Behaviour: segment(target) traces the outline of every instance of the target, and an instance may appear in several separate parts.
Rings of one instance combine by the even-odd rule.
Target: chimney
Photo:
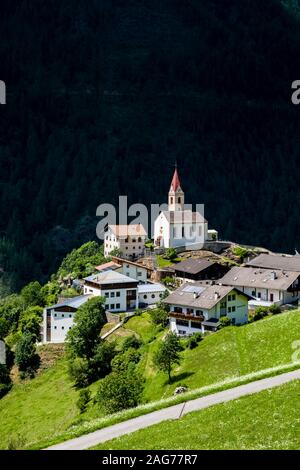
[[[273,280],[277,279],[277,275],[275,271],[272,271],[271,274],[271,280]]]
[[[219,293],[217,292],[215,292],[214,296],[216,301],[217,300],[219,299]]]

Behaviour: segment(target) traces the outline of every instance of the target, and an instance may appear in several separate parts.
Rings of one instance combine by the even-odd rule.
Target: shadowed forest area
[[[56,269],[62,257],[74,247],[95,238],[96,208],[101,202],[116,203],[120,194],[128,194],[129,203],[140,202],[147,204],[165,202],[175,158],[178,162],[187,203],[204,203],[209,225],[219,230],[221,238],[291,253],[300,248],[300,177],[299,173],[300,131],[300,108],[291,104],[291,83],[300,78],[300,28],[299,9],[297,1],[261,0],[145,0],[83,1],[2,0],[0,8],[0,77],[7,85],[7,104],[0,107],[0,266],[2,271],[0,293],[16,289],[33,279],[45,280]]]

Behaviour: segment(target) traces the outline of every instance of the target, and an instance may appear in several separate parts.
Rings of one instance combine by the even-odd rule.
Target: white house
[[[162,299],[163,295],[166,291],[166,287],[161,284],[157,283],[149,283],[145,284],[140,284],[138,285],[138,289],[139,307],[143,306],[152,305],[158,302]]]
[[[144,246],[147,239],[147,234],[142,224],[132,224],[130,225],[109,225],[105,233],[104,238],[104,253],[105,257],[108,257],[112,251],[118,249],[121,253],[124,258],[130,259],[134,259],[139,256],[142,256],[144,252]]]
[[[92,275],[84,279],[84,295],[102,296],[106,299],[105,308],[112,312],[124,312],[130,309],[138,309],[138,281],[134,279],[115,271],[112,270],[101,273]]]
[[[247,323],[248,319],[248,301],[251,297],[246,294],[231,286],[209,285],[209,286],[196,282],[194,283],[185,283],[169,295],[163,302],[167,304],[170,308],[169,317],[171,331],[181,335],[190,335],[197,332],[212,331],[216,331],[220,325],[220,318],[226,316],[230,318],[233,324],[238,325]]]
[[[257,307],[257,305],[268,306],[275,304],[279,305],[296,302],[300,297],[300,273],[295,271],[290,271],[274,269],[265,269],[257,267],[247,267],[234,267],[217,282],[223,285],[229,285],[237,287],[242,291],[256,299],[249,304]]]
[[[50,307],[45,308],[43,314],[43,343],[64,343],[66,335],[73,325],[74,320],[74,316],[78,308],[89,300],[90,295],[83,295],[64,300]]]
[[[194,212],[190,210],[186,210],[184,204],[184,193],[182,189],[177,169],[176,167],[172,179],[168,196],[168,211],[162,211],[156,219],[154,223],[154,241],[156,246],[165,248],[174,247],[179,247],[188,245],[197,244],[201,247],[208,238],[208,224],[204,217],[198,212]]]
[[[137,280],[140,282],[147,282],[147,278],[149,269],[142,265],[136,262],[126,259],[127,260],[117,257],[113,256],[111,261],[95,267],[96,271],[103,272],[113,270],[121,273],[127,276]]]

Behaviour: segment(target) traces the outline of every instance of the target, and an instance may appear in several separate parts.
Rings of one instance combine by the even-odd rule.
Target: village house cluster
[[[81,281],[74,281],[74,285],[81,291],[81,295],[68,299],[63,299],[56,304],[44,309],[43,322],[43,342],[64,343],[68,331],[74,323],[74,315],[78,308],[94,296],[102,296],[105,300],[106,313],[117,314],[122,312],[133,313],[139,308],[151,308],[161,301],[168,305],[170,330],[180,335],[190,335],[196,332],[217,331],[220,326],[222,317],[228,317],[233,325],[241,325],[248,322],[248,310],[263,306],[297,304],[300,298],[300,255],[283,255],[264,253],[247,260],[241,265],[231,267],[215,258],[192,257],[164,269],[157,267],[154,258],[169,248],[175,248],[178,253],[205,249],[211,252],[221,250],[227,244],[218,240],[218,231],[209,230],[207,220],[200,213],[185,209],[185,197],[181,184],[177,168],[175,168],[168,196],[168,211],[161,211],[154,224],[154,251],[145,255],[148,236],[142,224],[128,225],[108,225],[104,239],[104,255],[110,260],[99,266],[95,266],[94,273]],[[173,278],[175,287],[167,287],[161,282],[165,276]]]

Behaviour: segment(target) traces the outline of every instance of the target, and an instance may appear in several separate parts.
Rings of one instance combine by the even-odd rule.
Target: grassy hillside
[[[289,384],[230,402],[214,406],[207,409],[189,414],[179,420],[164,422],[151,427],[105,443],[95,448],[100,449],[119,449],[126,450],[145,449],[149,450],[170,449],[236,449],[240,450],[247,449],[300,449],[300,424],[299,420],[300,410],[299,396],[300,392],[300,381],[295,381]]]
[[[153,355],[159,340],[165,333],[151,323],[149,314],[145,313],[131,319],[114,336],[120,343],[124,337],[134,333],[143,339],[141,362],[139,366],[146,379],[144,401],[147,402],[172,395],[174,388],[180,383],[185,383],[190,390],[263,369],[291,362],[293,340],[299,339],[300,327],[300,310],[272,317],[241,327],[230,327],[205,338],[196,349],[182,351],[183,361],[175,371],[173,384],[169,385],[165,374],[158,373],[153,364]],[[0,439],[0,448],[7,448],[8,444],[19,448],[41,441],[47,441],[55,435],[63,433],[74,423],[93,420],[101,416],[101,410],[96,406],[90,405],[86,413],[80,416],[76,407],[78,393],[73,387],[67,375],[67,364],[63,357],[31,381],[14,385],[12,391],[0,401],[1,430]],[[97,388],[97,382],[91,387],[93,394]]]
[[[156,370],[153,364],[153,354],[157,346],[157,341],[148,342],[143,349],[143,355],[140,367],[146,378],[146,385],[144,395],[146,401],[156,400],[171,395],[178,384],[186,384],[189,388],[193,389],[231,378],[279,365],[290,363],[293,352],[292,343],[299,338],[300,330],[300,311],[291,311],[240,327],[228,327],[215,334],[205,337],[196,349],[192,350],[186,349],[182,354],[183,359],[181,365],[174,370],[174,380],[172,384],[168,384],[166,375]],[[138,325],[142,324],[145,330],[148,323],[148,338],[152,327],[147,313],[141,317],[131,319],[126,325],[127,330],[131,328],[139,331]],[[164,333],[156,333],[160,338]],[[155,330],[151,333],[155,336]]]

